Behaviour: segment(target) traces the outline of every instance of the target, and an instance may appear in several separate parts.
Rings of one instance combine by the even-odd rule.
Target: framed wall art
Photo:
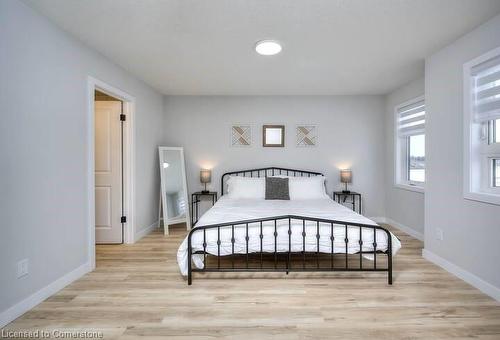
[[[285,125],[263,125],[262,133],[263,135],[263,147],[285,147]]]
[[[252,142],[252,130],[251,125],[247,124],[245,125],[233,124],[231,127],[231,146],[234,147],[246,147],[251,146]]]
[[[303,124],[305,125],[296,125],[296,147],[316,147],[318,143],[318,127],[315,125],[309,125]]]

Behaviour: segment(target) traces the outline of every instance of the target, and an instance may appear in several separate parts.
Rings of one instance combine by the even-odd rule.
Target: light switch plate
[[[20,278],[25,276],[28,275],[29,269],[29,263],[28,259],[23,259],[17,263],[17,278]]]
[[[442,229],[441,228],[437,228],[436,231],[436,238],[441,241],[443,241],[444,237],[444,233]]]

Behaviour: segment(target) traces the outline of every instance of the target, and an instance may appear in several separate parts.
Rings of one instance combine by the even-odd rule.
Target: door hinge
[[[127,221],[127,220],[126,216],[121,216],[121,223],[126,223]]]
[[[120,114],[120,121],[126,121],[126,115],[124,114]]]

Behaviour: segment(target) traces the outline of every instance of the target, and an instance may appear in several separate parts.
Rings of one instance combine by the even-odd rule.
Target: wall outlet
[[[29,271],[29,263],[28,259],[23,259],[17,263],[17,277],[18,279],[27,275],[28,275]]]
[[[436,231],[436,239],[439,239],[437,240],[443,241],[444,237],[444,233],[442,229],[441,228],[437,228]]]

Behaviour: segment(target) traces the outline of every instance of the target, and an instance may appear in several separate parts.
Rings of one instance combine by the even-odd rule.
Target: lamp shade
[[[342,169],[344,170],[340,170],[340,179],[341,183],[351,183],[352,181],[352,171],[349,169]]]
[[[200,171],[200,182],[203,183],[210,183],[211,181],[211,170],[203,169],[201,170]]]

